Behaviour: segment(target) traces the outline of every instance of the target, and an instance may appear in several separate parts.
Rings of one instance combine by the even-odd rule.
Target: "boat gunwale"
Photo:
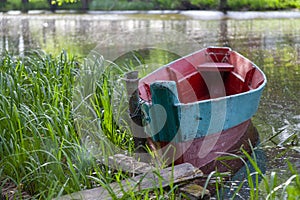
[[[256,88],[243,92],[242,92],[235,94],[223,96],[215,98],[210,98],[208,99],[191,102],[185,103],[180,102],[175,104],[175,106],[186,105],[193,105],[203,103],[211,102],[215,102],[236,97],[242,96],[246,94],[250,94],[258,92],[264,89],[265,86],[267,82],[267,78],[263,71],[252,61],[241,54],[235,51],[231,50],[231,48],[227,47],[220,47],[211,46],[199,50],[177,59],[167,64],[160,67],[144,77],[140,79],[139,86],[140,88],[140,83],[142,83],[144,78],[161,70],[168,67],[174,63],[179,62],[177,61],[183,60],[196,54],[202,51],[204,51],[210,48],[221,48],[228,49],[228,51],[233,52],[237,54],[244,59],[250,62],[255,69],[259,71],[263,78],[263,82]],[[175,82],[174,80],[162,80],[162,82],[170,82],[174,81]],[[149,103],[152,101],[145,101],[144,103],[151,105],[153,103]],[[152,81],[155,82],[157,81]]]

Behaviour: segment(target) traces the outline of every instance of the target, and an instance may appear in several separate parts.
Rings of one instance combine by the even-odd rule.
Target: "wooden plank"
[[[182,163],[184,164],[177,165],[173,168],[171,167],[160,170],[152,170],[145,174],[140,175],[129,179],[124,180],[119,183],[113,183],[108,186],[113,191],[117,198],[122,198],[124,194],[129,191],[140,191],[148,189],[151,190],[155,188],[159,188],[160,186],[165,187],[169,186],[171,182],[174,184],[202,177],[203,173],[199,169],[188,163]],[[62,196],[56,200],[70,200],[74,199],[79,200],[79,199],[90,200],[99,199],[104,200],[108,200],[113,199],[109,193],[108,190],[102,187],[91,189],[78,192],[68,195]]]
[[[138,161],[132,157],[124,155],[125,154],[117,154],[113,156],[109,156],[107,165],[113,169],[118,170],[119,170],[133,174],[137,175],[140,174],[145,173],[149,171],[154,170],[154,167],[148,163]]]
[[[190,200],[206,200],[210,199],[210,192],[206,189],[205,189],[201,186],[193,183],[184,186],[180,188],[180,192],[185,194]],[[203,197],[202,195],[203,192]]]
[[[234,66],[228,63],[214,62],[206,62],[208,63],[204,63],[197,66],[198,71],[232,71],[234,68]]]

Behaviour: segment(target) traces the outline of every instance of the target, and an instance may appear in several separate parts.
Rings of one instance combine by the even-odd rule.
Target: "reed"
[[[74,192],[83,189],[90,188],[95,186],[94,180],[88,177],[95,175],[96,171],[98,176],[104,179],[108,179],[114,176],[107,173],[108,169],[98,164],[96,159],[82,143],[74,122],[74,113],[72,102],[75,81],[79,71],[79,65],[75,58],[69,55],[64,51],[57,57],[37,51],[26,52],[27,57],[16,57],[12,55],[6,54],[1,57],[0,64],[1,68],[0,75],[0,129],[2,133],[0,136],[0,149],[1,159],[0,164],[1,174],[0,178],[5,182],[11,181],[21,190],[27,191],[33,198],[50,199],[58,195]],[[122,141],[124,142],[124,137],[115,139]]]
[[[118,171],[114,171],[108,167],[99,163],[99,158],[86,145],[82,140],[82,134],[76,123],[77,111],[74,107],[74,97],[77,83],[81,74],[80,70],[84,65],[82,60],[69,55],[64,50],[60,55],[55,56],[38,51],[26,52],[25,57],[17,57],[7,53],[0,57],[0,153],[1,157],[0,166],[0,189],[9,184],[14,184],[16,189],[15,198],[21,199],[24,191],[34,199],[50,199],[81,190],[101,186],[107,189],[114,198],[116,195],[113,189],[108,186],[112,182],[119,182],[127,178],[128,174]],[[120,74],[132,69],[133,65],[127,64],[120,66],[105,64],[102,69],[104,69],[95,83],[95,91],[89,100],[90,109],[95,113],[103,135],[96,135],[101,153],[110,151],[105,141],[100,137],[105,136],[112,144],[129,153],[133,151],[133,143],[127,123],[118,120],[127,112],[125,106],[117,109],[113,106],[117,101],[126,104],[124,93],[120,88],[114,89],[120,79]],[[255,154],[250,155],[242,149],[242,155],[226,155],[228,159],[241,159],[246,165],[246,177],[235,189],[234,198],[246,182],[250,190],[250,199],[257,199],[262,195],[267,199],[286,198],[292,199],[299,196],[300,186],[299,173],[292,164],[288,164],[291,175],[284,180],[280,179],[275,171],[266,175],[258,165],[258,160]],[[146,191],[134,192],[134,187],[126,193],[124,198],[139,199],[149,199],[154,196],[158,199],[184,199],[184,195],[179,194],[176,185],[170,183],[170,188],[166,191],[161,185],[161,180],[158,188],[153,191]],[[222,199],[222,194],[226,189],[226,182],[221,182],[226,174],[215,172],[207,177],[206,188],[214,179],[218,198]],[[92,66],[101,66],[101,61],[97,62],[92,62]],[[287,143],[291,143],[294,137],[288,139]],[[143,60],[138,62],[143,65]]]
[[[258,164],[265,161],[259,161],[257,157],[260,151],[263,151],[264,147],[260,146],[254,147],[250,144],[251,145],[252,153],[250,154],[242,148],[240,149],[241,155],[226,153],[221,157],[218,160],[222,161],[223,160],[240,159],[244,164],[245,172],[244,171],[245,176],[244,178],[233,182],[227,179],[223,179],[220,173],[212,172],[208,179],[214,178],[220,181],[216,181],[216,193],[217,199],[223,199],[224,191],[229,192],[232,199],[238,196],[242,189],[242,188],[246,188],[248,192],[247,196],[252,200],[265,199],[296,199],[300,197],[299,182],[299,172],[295,168],[289,161],[285,161],[289,167],[289,172],[290,176],[286,177],[279,177],[278,173],[274,171],[267,172]],[[206,188],[210,180],[207,180],[205,186]],[[288,149],[285,151],[289,151],[292,149]],[[219,185],[224,186],[220,188]]]

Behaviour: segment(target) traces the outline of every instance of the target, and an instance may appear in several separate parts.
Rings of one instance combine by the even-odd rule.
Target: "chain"
[[[147,102],[148,101],[142,100],[144,99],[139,98],[139,101],[137,106],[134,112],[133,113],[129,113],[129,114],[131,118],[131,119],[139,117],[143,117],[144,116],[142,111],[141,113],[141,108],[143,104]]]

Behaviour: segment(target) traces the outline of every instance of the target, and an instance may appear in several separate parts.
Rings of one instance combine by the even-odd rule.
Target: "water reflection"
[[[256,170],[253,166],[249,160],[248,160],[244,166],[236,173],[232,176],[231,180],[226,182],[225,186],[225,190],[223,192],[221,196],[222,199],[229,199],[235,196],[234,200],[235,199],[249,199],[250,195],[250,190],[251,186],[249,184],[248,175],[250,174],[252,175],[251,177],[254,185],[252,187],[256,188],[256,183],[260,184],[262,180],[262,179],[261,175],[256,177],[254,174],[258,172]],[[261,171],[264,175],[266,173],[267,169],[267,159],[266,152],[262,149],[260,148],[258,143],[253,152],[251,157],[257,161],[257,166]],[[246,171],[249,170],[249,172]]]
[[[176,14],[157,16],[105,14],[100,15],[20,15],[16,16],[6,15],[1,15],[0,26],[0,52],[8,51],[17,54],[22,54],[28,50],[39,48],[56,55],[63,49],[75,55],[85,57],[93,50],[101,50],[101,54],[110,57],[120,56],[119,51],[125,52],[129,50],[157,45],[162,42],[175,52],[188,53],[194,50],[210,46],[228,46],[254,61],[267,75],[268,83],[263,95],[258,112],[253,118],[253,122],[259,131],[261,140],[264,145],[271,145],[266,140],[276,133],[281,132],[271,141],[277,144],[284,142],[293,134],[299,138],[300,126],[300,102],[300,19],[242,19],[238,20],[230,19],[207,20],[186,18]],[[268,151],[266,155],[271,157],[275,151]],[[266,160],[262,156],[259,160]],[[300,155],[298,151],[294,156]],[[154,32],[160,33],[155,36]],[[159,38],[162,34],[164,38]]]
[[[155,38],[147,39],[152,32],[156,31],[171,38],[174,32],[179,33],[192,40],[179,39],[173,40],[174,49],[180,48],[194,50],[209,46],[228,46],[250,58],[266,72],[269,82],[264,93],[259,111],[254,120],[263,136],[273,133],[272,128],[276,130],[285,125],[284,120],[293,122],[292,116],[300,115],[299,101],[300,95],[299,91],[300,83],[300,19],[262,19],[240,20],[227,19],[213,20],[203,20],[191,19],[174,14],[161,16],[157,16],[105,14],[106,15],[20,15],[16,16],[2,15],[0,22],[0,43],[1,51],[7,51],[19,54],[29,49],[40,48],[53,54],[59,53],[63,49],[83,57],[87,55],[100,44],[106,48],[106,54],[111,54],[115,52],[108,43],[118,42],[118,48],[125,47],[131,50],[133,45],[142,46],[145,39],[150,43],[160,43]],[[130,37],[123,33],[129,33]]]
[[[109,47],[108,42],[113,43],[112,37],[116,37],[120,47],[126,45],[129,49],[138,42],[143,44],[143,37],[145,38],[155,30],[172,38],[171,30],[194,40],[196,44],[188,44],[181,38],[173,48],[183,48],[188,49],[188,45],[194,45],[197,49],[209,46],[228,46],[250,58],[266,72],[269,82],[265,91],[260,109],[254,120],[261,132],[270,134],[272,127],[277,129],[285,125],[284,120],[292,121],[291,117],[300,114],[299,104],[298,100],[300,96],[299,91],[300,71],[299,67],[300,59],[300,19],[269,19],[235,20],[231,19],[211,20],[201,20],[178,17],[174,15],[162,17],[146,17],[133,15],[125,16],[115,14],[111,15],[21,15],[15,16],[1,15],[0,40],[1,51],[7,51],[19,54],[28,49],[39,48],[54,54],[64,49],[76,55],[85,56],[99,44]],[[136,29],[144,30],[137,35]],[[126,33],[131,33],[131,37],[126,37]],[[157,42],[155,38],[151,39],[153,43]],[[108,47],[107,52],[114,53]]]
[[[284,147],[267,147],[267,149],[259,137],[258,141],[254,147],[251,155],[251,159],[255,161],[255,165],[245,158],[246,164],[242,167],[225,181],[219,192],[214,195],[213,199],[232,199],[233,195],[235,199],[250,199],[250,189],[255,188],[258,183],[260,189],[265,187],[264,184],[269,184],[269,187],[271,187],[271,180],[272,176],[275,177],[277,182],[280,183],[287,181],[287,179],[293,175],[288,166],[288,162],[292,163],[296,170],[297,168],[300,173],[300,158],[299,149],[295,146],[294,150]],[[259,191],[258,196],[262,198],[266,196],[263,189]],[[258,134],[256,127],[252,124],[250,125],[253,126],[247,130],[249,131],[253,131]],[[252,181],[251,185],[249,179],[253,180]],[[280,198],[277,195],[276,198]],[[263,176],[260,174],[262,172]]]

